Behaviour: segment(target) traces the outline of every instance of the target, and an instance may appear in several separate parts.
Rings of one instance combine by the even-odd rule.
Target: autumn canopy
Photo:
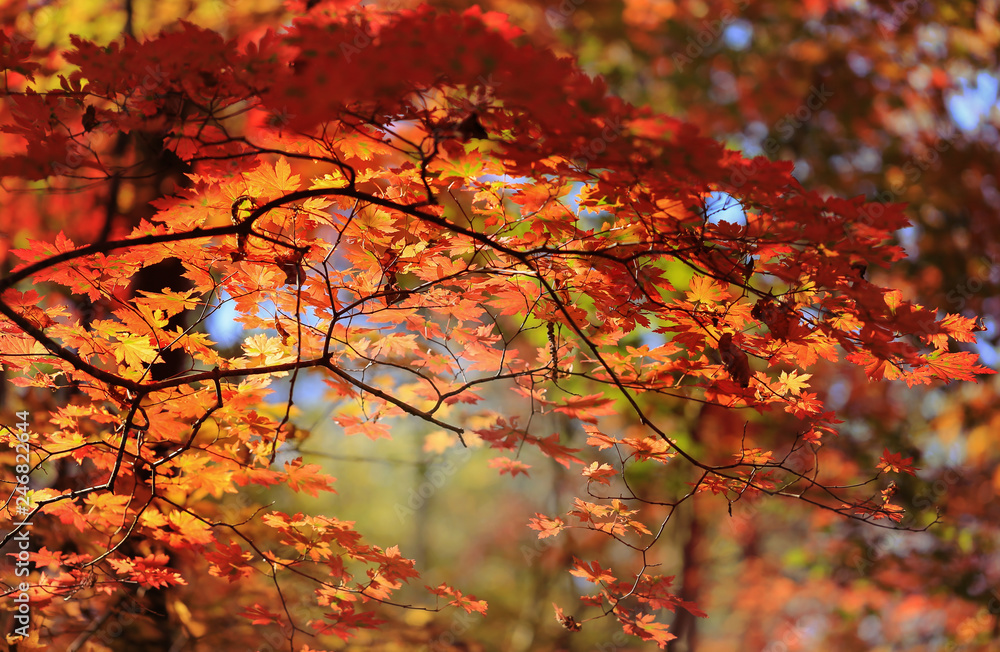
[[[5,258],[0,287],[0,360],[4,374],[4,551],[12,552],[5,609],[26,582],[31,625],[3,632],[17,648],[170,649],[164,638],[183,631],[189,649],[342,649],[364,632],[401,628],[408,611],[453,609],[488,617],[487,603],[462,582],[428,579],[403,544],[370,542],[364,521],[344,520],[336,505],[353,491],[304,452],[318,447],[299,411],[302,392],[331,406],[327,421],[342,435],[395,440],[431,438],[441,459],[489,450],[469,463],[506,487],[553,460],[571,491],[511,522],[578,592],[546,601],[548,623],[572,637],[613,619],[631,643],[670,644],[678,614],[713,615],[684,591],[664,535],[689,503],[712,503],[722,519],[740,501],[772,501],[873,529],[907,526],[892,483],[916,472],[912,455],[872,439],[857,455],[867,466],[824,468],[842,422],[813,377],[823,369],[857,367],[869,381],[896,381],[900,388],[974,380],[987,370],[968,346],[982,328],[973,317],[925,308],[873,280],[907,255],[893,234],[910,224],[903,205],[812,190],[795,179],[790,162],[746,157],[681,120],[621,100],[598,78],[528,37],[499,12],[330,1],[286,4],[289,19],[222,33],[184,21],[143,37],[74,37],[66,47],[40,46],[13,28],[0,35],[0,168]],[[691,408],[725,416],[728,431],[713,438],[685,432],[678,415]],[[221,316],[240,327],[234,343],[220,343],[207,324]],[[127,616],[123,638],[109,637],[96,621]],[[19,540],[30,541],[24,575],[14,573]],[[302,509],[295,494],[318,497],[330,499]]]

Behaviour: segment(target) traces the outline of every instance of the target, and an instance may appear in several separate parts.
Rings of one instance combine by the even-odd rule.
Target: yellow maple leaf
[[[800,395],[801,391],[809,387],[809,385],[806,381],[810,378],[812,374],[803,374],[799,375],[794,371],[790,374],[784,371],[780,374],[777,385],[776,391],[783,396],[787,393],[797,396]]]
[[[261,195],[268,197],[285,195],[299,190],[301,184],[299,175],[292,175],[290,166],[284,157],[280,157],[272,169],[265,163],[252,172],[243,174],[244,178],[249,185],[250,195]]]
[[[314,178],[309,189],[328,188],[341,188],[348,185],[349,181],[339,170],[335,170],[333,173],[325,174],[321,177]]]
[[[146,364],[153,362],[158,357],[158,351],[151,345],[149,336],[125,333],[116,335],[120,344],[114,350],[116,361],[120,363],[124,361],[126,365],[135,368],[141,368]]]
[[[715,280],[708,277],[695,275],[690,282],[690,291],[686,293],[687,299],[693,303],[713,304],[725,299],[729,298],[729,293],[716,284]]]
[[[286,354],[285,350],[280,339],[276,337],[269,337],[263,334],[257,334],[246,339],[243,344],[243,348],[247,356],[257,363],[262,363],[266,365],[280,364],[294,359],[293,355]]]

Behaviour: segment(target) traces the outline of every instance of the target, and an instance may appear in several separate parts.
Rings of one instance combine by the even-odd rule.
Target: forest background
[[[871,265],[859,271],[872,284],[899,289],[901,299],[974,320],[976,340],[952,343],[952,351],[975,352],[986,367],[998,367],[1000,266],[1000,110],[997,103],[997,56],[1000,40],[997,3],[656,0],[538,2],[501,0],[479,3],[524,31],[521,40],[575,59],[625,101],[692,123],[705,135],[752,156],[791,162],[802,186],[825,196],[864,197],[881,206],[903,201],[911,226],[894,231],[906,255],[887,268]],[[897,522],[864,522],[793,500],[704,494],[679,506],[657,542],[658,560],[681,600],[708,614],[706,620],[681,607],[664,619],[675,639],[651,638],[673,650],[989,650],[1000,637],[1000,528],[997,376],[981,375],[978,382],[918,384],[872,379],[865,367],[821,360],[811,367],[808,386],[842,422],[824,440],[826,483],[886,472],[869,487],[874,496],[887,491],[906,514]],[[485,619],[473,609],[385,609],[382,626],[319,639],[331,649],[639,650],[649,648],[608,617],[575,624],[595,614],[578,605],[585,578],[574,560],[599,558],[627,567],[631,552],[582,530],[539,539],[545,522],[531,519],[562,514],[601,474],[585,476],[558,449],[554,459],[513,450],[504,463],[486,446],[463,447],[452,432],[393,424],[392,439],[346,435],[320,380],[303,375],[295,388],[294,428],[311,433],[298,449],[277,452],[278,466],[298,457],[336,479],[337,494],[305,495],[268,487],[222,507],[231,519],[252,504],[352,521],[366,540],[388,549],[396,544],[430,586],[445,583],[490,604]],[[71,33],[104,45],[129,34],[142,41],[184,21],[248,41],[316,7],[304,2],[14,2],[0,9],[6,31],[34,41],[37,51],[55,53],[71,48]],[[174,593],[150,613],[133,613],[122,603],[81,600],[69,620],[88,625],[35,633],[23,646],[55,640],[84,649],[119,649],[156,636],[158,618],[185,632],[187,649],[198,649],[227,618],[244,618],[272,649],[289,649],[279,613],[233,602],[236,593],[210,608],[192,610]],[[729,449],[750,429],[759,441],[778,441],[787,422],[692,401],[664,399],[651,407],[677,440],[696,452]],[[12,252],[63,231],[77,244],[100,238],[100,224],[67,224],[60,207],[7,182],[0,191],[3,272],[7,275],[21,262]],[[3,393],[6,424],[15,424],[14,413],[54,414],[65,395],[7,384]],[[205,319],[205,331],[220,347],[237,350],[248,334],[226,306]],[[682,491],[697,475],[659,474],[643,466],[632,470],[632,490]],[[565,410],[543,417],[564,445],[581,449],[587,435]],[[644,438],[642,425],[624,409],[599,414],[601,432]],[[704,207],[712,222],[746,223],[736,200],[717,192]],[[522,402],[498,390],[482,399],[497,412],[529,418]],[[138,191],[118,203],[123,216],[139,215],[153,198]],[[278,378],[265,413],[281,417],[289,382]],[[539,349],[563,345],[560,336],[532,333]],[[467,10],[465,3],[431,2],[435,10]],[[401,12],[417,6],[401,0],[377,6]],[[739,385],[739,372],[722,350],[721,363]]]

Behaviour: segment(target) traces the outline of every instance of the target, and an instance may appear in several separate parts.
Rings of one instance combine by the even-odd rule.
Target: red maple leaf
[[[913,458],[911,457],[903,458],[902,453],[891,453],[886,447],[876,467],[881,472],[905,473],[916,476],[914,471],[920,469],[912,466]]]

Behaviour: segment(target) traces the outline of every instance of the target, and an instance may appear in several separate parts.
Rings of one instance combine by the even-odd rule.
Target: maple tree
[[[554,613],[568,633],[610,616],[625,633],[664,648],[675,636],[659,613],[706,614],[676,589],[659,544],[680,506],[706,498],[726,508],[769,497],[877,528],[905,528],[888,476],[913,475],[912,458],[873,443],[871,467],[853,469],[850,482],[824,468],[839,421],[810,382],[824,361],[854,363],[870,381],[898,380],[910,387],[991,373],[955,344],[975,341],[975,319],[928,309],[868,280],[905,256],[892,234],[909,223],[902,206],[822,193],[799,184],[787,162],[745,158],[682,121],[609,95],[605,82],[528,40],[501,14],[479,10],[391,9],[348,2],[290,3],[293,21],[282,30],[248,30],[230,38],[186,21],[150,37],[99,43],[76,36],[67,50],[39,50],[15,31],[3,34],[4,104],[0,164],[5,202],[42,217],[8,249],[0,306],[0,362],[32,422],[30,513],[18,515],[15,489],[7,502],[5,546],[32,521],[31,632],[18,646],[96,644],[87,613],[110,614],[138,604],[133,642],[169,647],[165,619],[180,622],[193,646],[260,644],[254,627],[278,625],[286,649],[325,649],[387,622],[399,607],[487,614],[487,603],[446,583],[415,591],[420,571],[402,548],[365,542],[361,525],[326,514],[285,513],[251,497],[235,512],[224,507],[227,495],[280,485],[311,496],[334,491],[334,479],[298,453],[311,434],[296,421],[295,384],[319,374],[343,433],[381,439],[423,428],[455,451],[467,446],[497,451],[487,466],[506,476],[530,475],[534,459],[551,458],[587,487],[558,513],[523,515],[537,539],[558,541],[576,531],[618,547],[592,546],[594,557],[568,556],[565,571],[589,586],[576,604],[555,604]],[[725,412],[731,431],[711,446],[676,435],[662,406],[677,402]],[[233,310],[246,333],[238,350],[212,342],[205,321],[221,310]],[[184,270],[153,289],[135,279],[165,262]],[[206,587],[233,593],[242,625],[231,625],[232,606],[212,602]],[[549,426],[555,416],[586,436],[581,447]],[[666,491],[648,478],[690,473],[690,482]],[[778,436],[764,435],[752,412],[782,426]],[[624,412],[641,425],[620,433],[611,427]],[[8,429],[8,465],[15,467],[16,432]],[[740,210],[720,213],[720,196]]]

